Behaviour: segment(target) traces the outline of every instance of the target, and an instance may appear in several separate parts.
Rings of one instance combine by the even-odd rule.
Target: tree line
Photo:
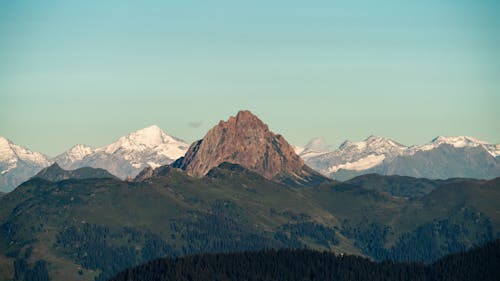
[[[142,280],[155,281],[168,280],[189,281],[230,280],[247,281],[298,281],[331,280],[342,281],[346,280],[397,281],[411,280],[416,281],[443,281],[447,280],[462,281],[478,280],[489,281],[500,280],[500,240],[496,240],[481,247],[448,256],[428,265],[421,263],[400,263],[388,261],[380,262],[374,262],[362,257],[337,255],[330,252],[322,252],[304,249],[265,250],[254,252],[225,253],[217,254],[204,254],[173,259],[169,258],[158,259],[120,273],[109,281],[127,281]]]

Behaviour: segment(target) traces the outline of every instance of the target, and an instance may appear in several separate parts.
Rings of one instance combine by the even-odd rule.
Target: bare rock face
[[[268,179],[292,185],[312,185],[328,180],[315,172],[304,164],[303,160],[296,154],[292,146],[280,135],[275,134],[256,116],[249,111],[241,111],[234,117],[230,117],[228,121],[221,121],[207,133],[203,139],[192,143],[185,156],[174,162],[173,166],[183,169],[187,174],[197,177],[203,177],[212,169],[224,162],[236,164],[261,175]]]

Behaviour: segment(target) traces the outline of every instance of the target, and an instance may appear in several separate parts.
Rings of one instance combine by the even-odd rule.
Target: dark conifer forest
[[[362,257],[337,255],[330,252],[322,252],[304,249],[300,250],[263,250],[265,251],[197,255],[174,259],[168,258],[158,259],[131,269],[125,270],[109,281],[125,281],[142,280],[153,281],[168,280],[191,281],[227,280],[242,281],[246,280],[265,281],[345,280],[398,281],[404,280],[427,281],[442,281],[447,280],[460,281],[483,280],[500,281],[500,241],[498,239],[481,247],[447,256],[431,264],[415,263],[375,262]]]

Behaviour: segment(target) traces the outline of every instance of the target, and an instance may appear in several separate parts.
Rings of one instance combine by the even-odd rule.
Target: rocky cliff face
[[[230,117],[228,121],[221,121],[207,133],[203,139],[193,143],[184,157],[175,162],[173,166],[185,170],[187,174],[197,177],[201,177],[205,175],[213,168],[224,162],[238,164],[263,176],[268,179],[292,185],[311,185],[328,180],[305,165],[303,161],[295,152],[293,148],[281,135],[275,134],[256,116],[249,111],[241,111],[234,117]]]

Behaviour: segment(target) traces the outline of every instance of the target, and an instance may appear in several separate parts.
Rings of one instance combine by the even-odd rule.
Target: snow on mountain
[[[315,151],[326,151],[333,150],[332,146],[328,144],[327,143],[324,138],[320,137],[317,137],[312,139],[306,144],[305,148],[306,150]]]
[[[94,153],[94,149],[88,146],[82,145],[83,144],[78,144],[76,145],[75,145],[67,151],[62,154],[59,155],[52,159],[54,163],[55,162],[58,163],[60,166],[65,167],[71,167],[72,163],[75,163],[83,159],[88,155]]]
[[[0,191],[4,192],[8,192],[15,188],[18,185],[31,177],[41,169],[50,165],[50,162],[46,156],[40,153],[32,151],[28,149],[13,143],[4,137],[0,137]]]
[[[115,142],[107,146],[97,149],[96,152],[104,152],[108,154],[114,154],[119,153],[124,154],[125,160],[133,159],[133,156],[127,153],[148,152],[152,150],[157,154],[164,156],[174,160],[184,155],[188,145],[183,141],[173,137],[165,133],[158,126],[154,125],[140,130],[120,138]]]
[[[326,175],[335,172],[340,169],[357,170],[366,170],[382,163],[386,159],[391,159],[403,153],[408,147],[387,138],[371,136],[360,142],[345,141],[341,144],[339,149],[331,151],[325,151],[306,154],[302,151],[301,155],[308,165]]]
[[[496,157],[500,157],[500,144],[498,144],[494,145],[488,146],[492,148],[489,151],[490,154],[492,154],[492,156]]]
[[[301,152],[297,152],[304,160],[307,159],[321,155],[329,152],[333,150],[332,146],[326,143],[326,142],[323,138],[319,137],[311,139],[300,151]]]
[[[68,151],[67,152],[68,158],[74,161],[83,159],[86,156],[94,152],[94,149],[88,146],[82,145],[83,144],[78,144],[74,146]]]
[[[419,146],[412,147],[409,151],[410,154],[420,151],[425,151],[434,149],[438,147],[443,144],[447,144],[451,145],[456,148],[471,147],[481,147],[488,151],[493,157],[500,156],[500,144],[492,144],[472,137],[466,136],[439,136],[431,141],[430,143]]]
[[[405,175],[437,178],[444,177],[478,176],[489,178],[500,176],[500,171],[495,167],[500,167],[500,162],[494,158],[500,155],[500,144],[491,144],[468,136],[438,137],[423,145],[409,147],[387,138],[371,136],[361,142],[344,141],[337,150],[330,151],[310,152],[305,148],[300,154],[309,166],[324,174],[337,179],[345,179],[365,173],[376,173]],[[469,165],[462,169],[454,168],[456,159],[461,159],[462,166]],[[435,164],[431,172],[429,168],[431,163]],[[481,164],[488,166],[487,170]],[[396,165],[395,160],[400,164]],[[455,149],[446,149],[450,147]]]
[[[341,169],[357,171],[367,170],[368,169],[378,165],[382,163],[385,158],[385,155],[381,154],[381,155],[370,154],[370,155],[355,161],[333,166],[326,172],[329,173],[333,173]]]
[[[16,162],[20,160],[30,162],[41,164],[47,164],[48,162],[47,157],[40,153],[32,151],[21,146],[16,145],[4,137],[0,137],[0,161]]]
[[[292,146],[295,152],[295,153],[300,155],[305,149],[305,148],[301,146],[296,146],[294,145]]]
[[[78,145],[66,152],[58,156],[54,159],[59,165],[65,169],[74,169],[87,166],[95,168],[102,168],[121,178],[133,177],[143,169],[149,166],[154,168],[163,165],[168,164],[180,157],[187,151],[188,144],[181,140],[171,136],[162,131],[158,126],[154,125],[121,137],[109,145],[95,149],[82,145]]]

